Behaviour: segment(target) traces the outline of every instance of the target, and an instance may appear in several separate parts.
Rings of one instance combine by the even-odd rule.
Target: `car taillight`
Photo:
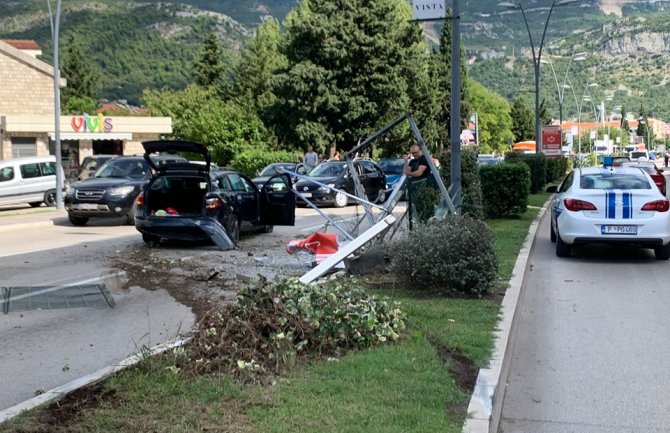
[[[651,176],[655,183],[659,186],[663,185],[666,183],[665,176],[661,174],[653,174]]]
[[[593,211],[597,210],[596,206],[589,202],[581,200],[575,199],[568,199],[570,198],[564,200],[565,208],[571,211],[583,211],[587,210],[589,211]]]
[[[136,199],[136,204],[139,206],[143,206],[145,202],[143,192],[139,194]]]
[[[216,209],[222,206],[223,202],[220,198],[208,198],[206,201],[206,208],[209,209]]]
[[[666,199],[662,200],[658,200],[647,203],[640,209],[644,211],[648,211],[667,212],[670,208],[670,202]]]

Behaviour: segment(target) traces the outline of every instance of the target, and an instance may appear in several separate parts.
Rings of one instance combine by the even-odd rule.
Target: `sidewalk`
[[[40,207],[38,208],[14,209],[4,210],[0,210],[0,232],[18,230],[33,227],[41,227],[54,225],[54,221],[60,220],[67,221],[67,212],[63,209],[60,210],[52,207]]]

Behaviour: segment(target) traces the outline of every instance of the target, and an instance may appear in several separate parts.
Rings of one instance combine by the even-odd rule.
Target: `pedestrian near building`
[[[313,146],[308,145],[307,150],[303,157],[303,164],[307,170],[309,172],[318,165],[319,161],[319,157],[317,153],[313,150]]]
[[[665,151],[664,156],[664,167],[668,167],[669,162],[670,158],[670,151]]]

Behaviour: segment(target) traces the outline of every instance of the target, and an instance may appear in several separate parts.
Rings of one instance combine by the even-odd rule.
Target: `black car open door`
[[[259,204],[260,210],[260,223],[266,225],[286,225],[293,226],[295,223],[295,196],[292,190],[292,183],[289,174],[280,174],[272,177],[261,187]]]

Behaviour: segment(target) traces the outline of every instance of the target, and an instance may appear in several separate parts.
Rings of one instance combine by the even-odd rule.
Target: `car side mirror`
[[[556,185],[550,185],[550,186],[546,188],[546,192],[549,193],[557,193],[559,189],[560,188]]]

